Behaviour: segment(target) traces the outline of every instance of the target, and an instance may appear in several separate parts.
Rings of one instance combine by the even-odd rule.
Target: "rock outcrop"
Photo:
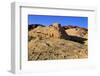
[[[82,43],[87,44],[88,38],[87,39],[88,35],[88,30],[86,28],[82,28],[78,26],[75,26],[70,25],[66,26],[63,26],[63,27],[68,35],[70,36],[71,40]]]
[[[28,34],[30,38],[29,37],[29,41],[30,39],[31,38],[35,38],[43,39],[54,38],[60,38],[67,39],[67,37],[68,37],[66,32],[65,31],[61,26],[61,25],[57,23],[53,23],[55,24],[52,24],[52,26],[48,26],[42,27],[44,26],[39,26],[36,28],[33,29],[35,30],[30,30]]]
[[[80,41],[84,41],[84,38],[87,39],[87,35],[88,35],[86,31],[85,31],[79,27],[74,26],[68,27],[70,26],[66,27],[67,28],[60,26],[62,25],[58,23],[54,23],[49,26],[40,26],[42,25],[31,26],[31,30],[29,25],[28,38],[28,60],[46,60],[61,59],[71,59],[82,58],[86,58],[88,57],[88,53],[87,44],[85,40],[85,45]],[[81,34],[82,32],[82,36]],[[83,35],[84,33],[84,37]]]
[[[88,54],[87,50],[87,46],[85,46],[79,43],[67,40],[61,39],[46,39],[44,40],[31,40],[28,44],[28,50],[29,48],[28,55],[29,53],[28,58],[30,60],[46,60],[61,59],[74,59],[87,58],[87,54]]]

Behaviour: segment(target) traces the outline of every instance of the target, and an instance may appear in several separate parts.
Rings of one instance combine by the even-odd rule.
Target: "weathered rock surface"
[[[71,36],[73,41],[84,43],[86,45],[87,45],[88,39],[88,29],[84,28],[83,28],[76,26],[68,25],[70,26],[63,26],[63,27],[68,35]]]
[[[53,23],[55,24],[52,24],[52,26],[44,26],[46,27],[39,26],[36,28],[34,28],[34,30],[29,31],[28,36],[29,34],[29,38],[30,36],[29,41],[30,39],[31,38],[36,38],[42,39],[53,38],[60,38],[67,39],[67,37],[68,37],[66,32],[65,31],[61,26],[61,25],[57,23]]]
[[[72,31],[72,28],[69,29],[68,27],[67,29],[63,28],[63,27],[61,27],[61,25],[57,23],[52,24],[51,26],[37,26],[37,27],[35,27],[30,30],[29,30],[29,32],[28,32],[28,40],[29,42],[28,42],[28,60],[53,60],[53,59],[77,59],[78,58],[79,59],[79,58],[87,58],[88,57],[88,49],[87,49],[87,43],[85,45],[79,42],[76,42],[74,41],[75,39],[70,39],[70,38],[73,38],[73,36],[76,36],[76,37],[74,37],[74,38],[76,38],[76,40],[79,38],[77,36],[79,36],[80,38],[87,38],[87,36],[88,34],[86,34],[83,36],[81,37],[81,35],[79,35],[81,31],[79,31],[78,35],[77,35],[77,32],[75,33],[76,30],[75,30],[75,28],[73,28],[74,29],[74,31]],[[66,30],[69,30],[69,31],[66,31]],[[72,34],[72,33],[75,33],[75,34]],[[72,36],[69,36],[69,35],[72,35]],[[70,31],[72,31],[72,33]],[[83,33],[84,31],[82,31]],[[71,30],[70,30],[71,29]],[[70,33],[69,33],[70,32]],[[82,40],[81,40],[82,41]]]
[[[84,37],[87,33],[88,32],[81,28],[73,28],[65,30],[68,35],[80,37],[84,38]]]
[[[48,39],[44,40],[31,40],[28,45],[29,45],[29,46],[28,50],[29,49],[28,53],[29,51],[28,55],[29,53],[29,60],[41,60],[56,59],[72,59],[83,58],[87,58],[87,46],[82,45],[82,44],[67,40],[61,39]]]

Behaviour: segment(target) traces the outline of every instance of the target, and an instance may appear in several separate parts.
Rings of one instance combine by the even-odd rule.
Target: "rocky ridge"
[[[61,24],[57,23],[55,23],[49,26],[39,25],[32,26],[34,25],[30,26],[29,24],[28,40],[28,60],[46,60],[61,59],[71,59],[82,58],[86,58],[88,57],[87,44],[85,44],[87,39],[87,34],[88,36],[86,29],[85,30],[85,31],[80,29],[82,28],[78,27],[62,27]],[[81,32],[82,30],[82,33],[85,33],[84,36],[80,34]],[[77,28],[79,30],[74,30]]]

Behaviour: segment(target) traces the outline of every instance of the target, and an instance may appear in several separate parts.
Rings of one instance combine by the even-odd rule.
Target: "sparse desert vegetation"
[[[46,60],[63,59],[74,59],[87,58],[88,56],[88,29],[72,25],[66,26],[62,26],[62,25],[58,23],[54,23],[49,26],[47,26],[39,24],[28,25],[28,59],[29,61],[34,60]]]

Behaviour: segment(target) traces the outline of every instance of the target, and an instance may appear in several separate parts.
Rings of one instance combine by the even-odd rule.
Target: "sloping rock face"
[[[88,39],[88,29],[79,27],[78,26],[74,26],[68,25],[70,26],[63,26],[63,27],[68,35],[71,36],[73,36],[73,39],[75,41],[79,40],[77,41],[82,42],[87,45]],[[77,38],[74,39],[75,36]]]
[[[82,45],[82,44],[67,40],[61,39],[47,39],[45,40],[31,40],[28,45],[29,45],[29,46],[28,50],[29,49],[28,53],[29,51],[28,55],[29,53],[28,58],[30,60],[45,60],[60,59],[72,59],[83,58],[87,58],[87,46]]]
[[[53,23],[51,27],[58,31],[60,36],[60,38],[67,39],[68,39],[68,37],[67,32],[64,30],[65,29],[60,26],[62,25],[58,23],[54,23],[54,25]],[[55,33],[54,32],[54,34],[55,34]]]
[[[30,40],[32,38],[44,39],[53,38],[60,38],[67,39],[67,37],[68,37],[66,32],[65,31],[61,26],[61,25],[57,23],[53,23],[55,24],[52,24],[52,26],[47,26],[45,27],[39,26],[36,28],[34,28],[34,30],[29,31],[28,35],[30,36],[28,37],[32,37],[28,39]]]
[[[87,40],[85,42],[84,40],[84,45],[87,45],[88,47],[88,33],[86,34],[85,34],[84,38],[86,38]]]
[[[66,31],[67,34],[68,32],[68,35],[76,36],[81,37],[83,38],[87,33],[88,32],[83,29],[79,28],[73,28],[71,29],[64,30]]]
[[[39,26],[35,27],[30,30],[29,29],[28,36],[28,59],[29,61],[34,60],[46,60],[61,59],[72,59],[87,58],[88,56],[88,52],[87,45],[81,44],[83,43],[75,42],[74,43],[73,39],[71,40],[69,35],[69,31],[68,33],[65,31],[70,29],[66,29],[62,27],[59,23],[53,23],[52,25],[48,26]],[[84,37],[85,38],[88,36]],[[75,35],[76,37],[76,34]]]
[[[86,28],[82,28],[77,26],[67,25],[69,26],[63,26],[63,27],[68,35],[80,37],[84,38],[85,34],[86,35],[88,31]]]

